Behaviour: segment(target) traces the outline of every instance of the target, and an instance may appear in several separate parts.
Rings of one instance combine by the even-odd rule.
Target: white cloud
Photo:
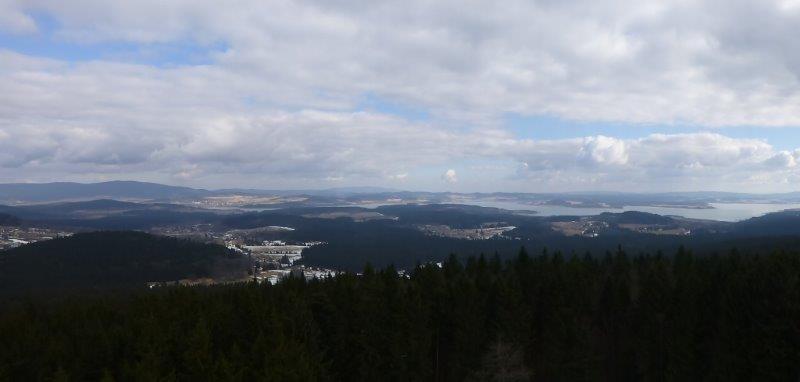
[[[214,187],[242,181],[254,186],[323,185],[327,182],[412,182],[426,177],[424,169],[457,167],[463,178],[458,187],[470,187],[470,165],[488,162],[507,169],[502,186],[519,190],[710,188],[764,190],[797,188],[799,151],[781,151],[762,140],[729,138],[723,129],[697,134],[670,134],[671,124],[697,124],[703,131],[735,125],[800,127],[800,55],[794,36],[800,34],[800,14],[792,1],[636,1],[606,2],[584,1],[535,2],[511,0],[498,7],[471,1],[395,1],[372,3],[313,1],[244,1],[232,6],[210,1],[0,0],[0,25],[14,33],[43,33],[30,15],[37,11],[56,20],[54,41],[78,42],[90,50],[96,42],[126,42],[146,50],[152,44],[188,44],[194,47],[220,46],[203,65],[148,65],[116,56],[76,62],[33,57],[0,48],[0,180],[137,176],[153,180],[195,182]],[[646,123],[665,125],[665,133],[635,139],[582,133],[572,139],[522,139],[503,129],[501,122],[507,114],[548,115],[574,120]],[[360,110],[366,96],[426,111],[432,118],[419,122],[388,113]],[[435,172],[428,183],[442,185]]]
[[[23,8],[24,4],[23,2],[15,0],[0,0],[0,31],[22,34],[30,34],[36,32],[38,29],[35,22],[32,17],[25,13]]]
[[[525,114],[547,113],[574,119],[665,123],[689,122],[712,126],[737,125],[800,125],[798,81],[800,58],[794,37],[800,32],[800,12],[794,11],[792,0],[724,2],[716,0],[670,2],[631,0],[615,2],[583,1],[536,2],[513,0],[496,7],[483,2],[441,1],[395,1],[375,3],[300,1],[244,1],[232,6],[214,1],[118,1],[82,0],[77,3],[49,0],[5,3],[6,15],[26,16],[25,11],[49,12],[62,24],[57,32],[61,38],[84,41],[127,41],[141,44],[166,42],[223,43],[226,51],[214,55],[213,69],[194,73],[200,84],[215,80],[216,90],[265,102],[296,107],[353,107],[366,92],[431,109],[435,115],[471,120],[496,117],[510,111]]]
[[[768,168],[793,168],[797,166],[800,159],[800,150],[796,150],[792,152],[786,151],[781,151],[772,156],[764,162],[765,166]]]
[[[608,164],[615,165],[623,165],[627,163],[628,159],[628,155],[625,142],[618,139],[602,136],[592,137],[586,139],[584,144],[581,148],[580,155],[592,163],[600,165],[604,165]]]
[[[442,173],[442,178],[446,183],[453,184],[458,182],[458,178],[455,170],[453,169],[448,169],[443,175]]]
[[[406,172],[402,172],[404,173],[392,174],[388,175],[387,178],[387,179],[397,181],[403,181],[407,179],[409,174]]]
[[[699,188],[710,189],[730,189],[754,191],[775,190],[775,184],[769,184],[790,175],[795,177],[799,173],[795,168],[798,152],[777,151],[765,141],[753,139],[736,139],[713,133],[697,133],[693,134],[653,134],[643,138],[623,140],[605,137],[594,137],[548,141],[521,141],[516,144],[512,156],[522,164],[516,174],[529,179],[546,182],[557,188],[568,188],[589,189],[593,188],[637,190],[646,189],[652,191],[663,189],[695,190]],[[751,182],[753,175],[762,180],[757,183]]]

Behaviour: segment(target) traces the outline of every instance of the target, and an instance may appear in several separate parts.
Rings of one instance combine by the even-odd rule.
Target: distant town
[[[8,249],[35,242],[61,237],[71,236],[72,232],[63,231],[44,228],[23,227],[11,226],[0,226],[0,250]]]
[[[271,232],[271,233],[293,231],[290,227],[271,226],[248,230],[232,230],[216,233],[208,223],[183,227],[177,226],[163,227],[150,230],[150,233],[224,245],[229,249],[251,260],[252,268],[250,275],[241,281],[253,280],[259,282],[267,282],[274,284],[289,276],[302,277],[308,279],[332,277],[338,274],[337,270],[315,267],[308,267],[301,263],[304,249],[325,243],[319,241],[297,242],[289,242],[282,240],[257,240],[258,233]],[[0,251],[46,240],[70,236],[75,232],[37,227],[5,226],[0,225]],[[219,281],[211,279],[201,280],[177,280],[173,282],[153,282],[147,284],[151,287],[175,284],[213,284]]]
[[[326,244],[320,241],[294,242],[277,239],[265,240],[259,238],[264,235],[278,235],[282,232],[292,232],[295,228],[280,226],[268,226],[251,229],[237,229],[218,232],[209,224],[199,224],[185,227],[178,227],[174,226],[152,229],[150,233],[219,244],[251,260],[252,267],[249,279],[260,283],[267,282],[274,285],[286,277],[303,277],[308,280],[325,278],[337,275],[337,270],[314,267],[308,267],[301,263],[304,250],[313,246]],[[208,284],[215,283],[217,280],[205,280],[200,283]],[[184,280],[186,284],[198,283],[196,280]],[[148,283],[151,288],[165,283]]]

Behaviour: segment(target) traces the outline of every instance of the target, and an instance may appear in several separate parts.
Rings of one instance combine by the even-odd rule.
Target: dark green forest
[[[3,213],[0,213],[0,226],[18,226],[21,224],[21,220],[15,216]]]
[[[249,261],[221,246],[130,231],[101,231],[76,234],[68,237],[42,241],[0,252],[0,296],[24,292],[33,293],[48,293],[70,291],[105,290],[116,288],[141,288],[147,281],[172,281],[187,278],[213,277],[225,279],[247,277]]]
[[[257,380],[290,381],[396,381],[637,380],[797,380],[800,375],[800,256],[793,252],[696,256],[683,248],[668,256],[659,253],[630,255],[621,250],[599,256],[528,255],[524,250],[508,262],[494,256],[474,257],[462,262],[454,255],[441,266],[418,266],[403,277],[391,267],[376,271],[368,266],[361,275],[347,274],[324,280],[289,279],[275,286],[250,283],[209,287],[174,287],[143,291],[79,297],[45,302],[30,298],[9,300],[0,307],[0,380],[233,381]]]

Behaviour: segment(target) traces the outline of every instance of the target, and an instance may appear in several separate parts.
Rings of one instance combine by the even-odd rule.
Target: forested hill
[[[165,281],[214,276],[242,277],[247,272],[247,262],[220,245],[206,244],[130,231],[126,232],[97,232],[76,234],[70,237],[39,242],[0,252],[0,294],[24,291],[54,291],[76,289],[103,289],[121,287],[143,287],[147,281]]]
[[[0,380],[65,380],[306,381],[501,381],[758,380],[794,381],[800,377],[800,265],[799,253],[737,254],[697,257],[682,249],[672,256],[648,255],[630,257],[621,251],[606,256],[567,258],[557,255],[528,256],[525,252],[505,264],[498,259],[474,258],[462,264],[454,256],[440,267],[418,267],[406,278],[390,268],[381,271],[365,270],[363,276],[347,274],[323,281],[288,280],[276,286],[248,284],[202,288],[169,288],[144,292],[134,297],[122,295],[43,306],[30,303],[0,306]]]
[[[3,213],[0,213],[0,226],[17,226],[21,224],[21,220],[15,216]]]

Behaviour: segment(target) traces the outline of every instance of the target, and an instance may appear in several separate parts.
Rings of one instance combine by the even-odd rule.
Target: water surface
[[[662,215],[679,216],[689,218],[734,222],[764,215],[768,213],[800,208],[800,204],[764,203],[711,203],[712,208],[703,208],[705,209],[643,206],[626,206],[622,208],[592,208],[551,205],[536,205],[513,202],[490,200],[477,200],[464,201],[464,204],[469,204],[515,210],[535,211],[540,216],[587,216],[596,215],[606,212],[618,213],[628,211],[639,211]]]

